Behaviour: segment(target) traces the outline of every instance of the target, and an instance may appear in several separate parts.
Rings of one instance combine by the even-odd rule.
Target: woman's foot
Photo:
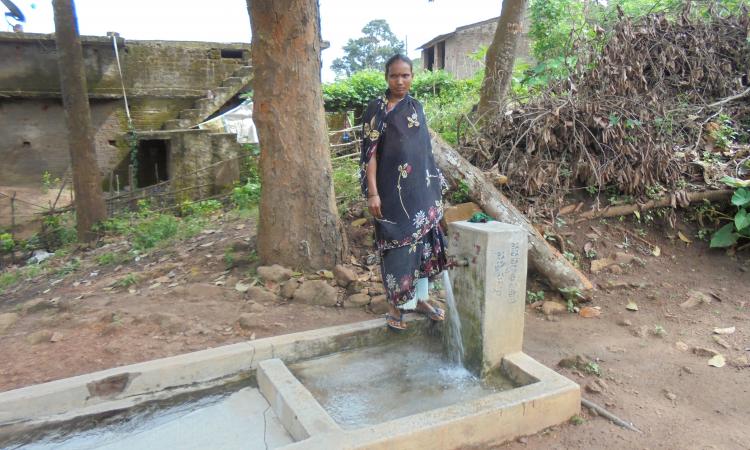
[[[389,304],[388,311],[385,316],[386,320],[386,325],[390,328],[397,331],[402,331],[407,329],[406,323],[404,322],[403,311]]]
[[[429,318],[434,321],[445,321],[445,311],[439,307],[435,307],[426,301],[419,300],[417,303],[416,311],[422,314],[425,314]]]

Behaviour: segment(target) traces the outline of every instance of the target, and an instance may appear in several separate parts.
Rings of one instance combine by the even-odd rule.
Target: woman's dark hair
[[[386,81],[388,78],[388,74],[390,66],[397,61],[403,61],[409,65],[411,71],[413,72],[413,65],[411,60],[407,56],[400,54],[395,54],[386,61],[385,66],[385,75]]]

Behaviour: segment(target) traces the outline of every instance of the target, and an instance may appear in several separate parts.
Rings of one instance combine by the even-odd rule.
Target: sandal
[[[418,301],[416,312],[426,315],[430,320],[437,322],[444,321],[445,319],[445,311],[441,308],[433,306],[429,303],[425,301]],[[419,309],[419,305],[423,305],[430,309],[427,310]]]
[[[387,327],[393,330],[398,331],[403,331],[408,328],[404,322],[403,311],[399,317],[394,316],[389,313],[385,314],[386,323]]]

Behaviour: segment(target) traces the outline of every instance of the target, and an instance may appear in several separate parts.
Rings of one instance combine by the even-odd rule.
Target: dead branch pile
[[[579,47],[577,64],[568,78],[553,85],[527,102],[513,101],[514,108],[485,129],[485,134],[473,144],[479,148],[470,159],[476,166],[487,168],[495,166],[499,172],[510,176],[511,196],[519,205],[535,199],[537,205],[560,206],[563,196],[576,186],[592,186],[600,189],[613,185],[622,193],[639,196],[650,186],[661,185],[674,191],[687,165],[684,151],[698,146],[705,123],[720,109],[710,103],[743,91],[748,83],[748,14],[726,17],[711,14],[708,18],[692,18],[688,9],[677,20],[668,20],[664,15],[652,15],[636,21],[622,16],[609,35],[601,33],[598,38]]]

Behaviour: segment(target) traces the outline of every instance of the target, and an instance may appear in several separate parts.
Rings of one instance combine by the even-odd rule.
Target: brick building
[[[499,17],[495,17],[483,21],[459,27],[452,32],[440,35],[419,47],[422,51],[421,57],[424,69],[432,71],[441,69],[452,74],[459,79],[464,79],[473,76],[479,70],[483,68],[483,63],[469,56],[483,47],[488,47],[493,40]],[[529,46],[525,33],[517,53],[518,57],[529,59]],[[528,27],[524,26],[525,32]]]
[[[249,44],[126,40],[117,36],[116,40],[122,71],[122,81],[139,141],[138,157],[145,160],[139,166],[144,173],[138,175],[139,185],[161,181],[199,164],[205,164],[232,150],[230,136],[214,136],[207,130],[186,130],[193,125],[226,109],[248,87],[251,77]],[[70,164],[65,121],[61,97],[54,35],[0,32],[0,137],[0,185],[38,185],[44,171],[61,178]],[[128,129],[120,75],[111,37],[81,36],[98,163],[105,180],[110,172],[116,173],[125,185],[130,149],[123,135]]]

